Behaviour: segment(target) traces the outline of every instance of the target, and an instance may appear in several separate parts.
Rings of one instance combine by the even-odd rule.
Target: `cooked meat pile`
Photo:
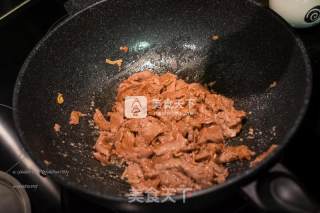
[[[122,177],[130,183],[133,190],[140,192],[151,192],[158,195],[181,193],[185,188],[193,190],[199,190],[225,181],[229,170],[223,165],[228,162],[240,160],[250,160],[255,153],[246,146],[227,146],[224,142],[228,139],[236,136],[242,128],[242,121],[247,113],[234,109],[234,101],[221,95],[211,93],[204,87],[197,83],[186,83],[175,75],[168,73],[159,76],[149,71],[143,71],[133,75],[119,85],[116,100],[111,111],[106,119],[100,110],[96,109],[94,120],[100,131],[100,135],[94,147],[94,157],[104,165],[109,164],[114,157],[123,161],[126,167]],[[147,96],[147,118],[125,118],[124,113],[124,101],[126,96]]]

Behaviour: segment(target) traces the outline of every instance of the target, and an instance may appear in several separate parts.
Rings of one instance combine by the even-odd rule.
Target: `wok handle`
[[[296,177],[287,170],[284,166],[279,163],[266,174],[261,178],[254,182],[242,188],[243,191],[254,204],[259,208],[267,212],[277,212],[304,213],[319,213],[320,209],[317,203],[313,201],[313,200],[304,189],[303,185],[298,181]]]
[[[47,204],[45,205],[33,205],[36,209],[32,208],[38,212],[60,212],[60,202],[61,204],[60,190],[59,186],[54,183],[49,177],[45,177],[40,174],[41,170],[35,163],[24,149],[15,130],[12,117],[12,107],[4,105],[0,104],[0,147],[1,159],[0,166],[4,171],[13,176],[17,179],[22,183],[28,185],[33,185],[37,188],[27,188],[26,190],[30,198],[31,202],[39,202]]]

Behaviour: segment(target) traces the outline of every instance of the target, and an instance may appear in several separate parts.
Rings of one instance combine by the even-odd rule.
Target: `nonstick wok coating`
[[[243,143],[258,153],[265,151],[271,144],[285,144],[297,126],[304,112],[309,97],[311,73],[306,54],[302,45],[279,18],[270,11],[262,8],[249,1],[219,0],[184,1],[164,0],[147,1],[143,0],[127,1],[103,1],[79,13],[65,21],[46,36],[31,53],[24,65],[17,80],[14,97],[14,116],[18,131],[27,149],[44,169],[44,159],[52,163],[47,168],[57,170],[58,174],[52,174],[61,184],[106,198],[121,199],[130,187],[118,178],[122,170],[113,166],[102,167],[92,156],[92,147],[95,142],[95,136],[89,127],[87,118],[83,118],[78,126],[69,126],[68,121],[70,111],[75,110],[92,114],[91,101],[105,113],[110,110],[118,83],[136,71],[151,68],[159,72],[170,70],[190,82],[200,82],[205,83],[216,81],[214,88],[217,92],[234,99],[238,109],[253,112],[248,117],[241,135],[228,143],[239,144],[239,137],[245,139]],[[251,173],[246,161],[228,165],[231,175],[228,185],[233,181],[243,179]],[[117,67],[105,64],[105,58],[117,59],[123,58],[124,64],[120,73]],[[62,92],[66,101],[61,105],[55,104],[57,92]],[[54,123],[60,123],[63,136],[57,137],[53,129]],[[248,127],[253,127],[256,133],[254,140],[247,140]],[[118,48],[124,45],[129,45],[129,53],[122,53]],[[214,33],[220,37],[216,42],[210,39]],[[267,89],[274,80],[278,83],[275,88]],[[215,186],[208,191],[215,190]]]

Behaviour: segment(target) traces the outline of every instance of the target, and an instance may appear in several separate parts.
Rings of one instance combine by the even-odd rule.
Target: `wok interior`
[[[114,166],[102,167],[92,156],[92,147],[95,142],[96,134],[88,125],[87,118],[83,118],[78,126],[70,126],[68,122],[70,111],[75,110],[91,114],[97,106],[105,113],[111,108],[118,83],[134,72],[149,68],[161,73],[170,70],[189,82],[197,82],[206,83],[216,81],[214,88],[217,92],[234,99],[238,109],[253,112],[248,117],[240,136],[228,143],[239,144],[239,137],[245,138],[243,143],[259,154],[273,143],[280,143],[289,129],[293,126],[300,109],[303,105],[306,85],[305,66],[301,51],[297,45],[294,38],[283,25],[268,11],[250,3],[230,0],[194,2],[190,0],[182,1],[157,0],[152,2],[146,1],[131,1],[121,4],[121,1],[110,1],[101,3],[75,17],[55,31],[39,46],[26,66],[25,74],[16,84],[21,87],[16,95],[15,114],[21,136],[35,158],[52,162],[48,167],[57,171],[60,178],[65,182],[77,184],[98,194],[121,196],[128,192],[129,186],[118,178],[122,170]],[[247,161],[228,165],[231,173],[230,178],[248,169]],[[116,67],[104,63],[105,58],[123,58],[124,62],[121,73]],[[253,127],[257,133],[254,140],[249,141],[246,137],[249,127]],[[65,100],[64,105],[57,105],[55,99],[58,92],[63,93]],[[62,134],[58,138],[53,130],[54,123],[60,123]],[[128,45],[130,50],[128,54],[122,53],[118,50],[121,45]],[[220,36],[219,40],[213,42],[210,38],[214,33]],[[268,86],[276,80],[277,86],[269,91]],[[91,108],[91,100],[95,100],[95,107]],[[272,131],[275,125],[277,134]]]

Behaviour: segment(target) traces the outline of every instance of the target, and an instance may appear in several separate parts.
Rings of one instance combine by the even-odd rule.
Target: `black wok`
[[[34,160],[43,168],[59,171],[51,175],[57,182],[103,205],[122,210],[147,210],[156,206],[160,209],[177,207],[189,209],[207,205],[214,205],[222,199],[226,199],[229,193],[240,188],[251,181],[276,162],[277,158],[297,128],[306,110],[311,90],[311,69],[305,49],[301,42],[278,16],[250,1],[218,0],[185,1],[171,0],[136,1],[112,0],[99,2],[66,19],[45,36],[34,49],[24,63],[17,80],[14,93],[14,120],[21,139]],[[251,113],[248,117],[240,136],[244,139],[243,143],[259,154],[273,144],[278,144],[279,148],[257,167],[249,168],[247,161],[228,165],[231,174],[226,183],[193,193],[183,205],[181,196],[176,196],[177,203],[151,204],[128,203],[128,199],[124,196],[130,187],[118,177],[122,170],[114,166],[102,167],[92,156],[92,148],[96,139],[85,118],[77,127],[68,125],[69,114],[73,109],[92,114],[91,101],[105,113],[110,110],[118,83],[134,72],[149,68],[159,73],[168,70],[189,81],[205,83],[216,81],[214,88],[217,92],[234,99],[237,107]],[[105,64],[105,58],[123,59],[124,63],[120,73],[117,67]],[[246,136],[249,126],[259,132],[251,142]],[[59,138],[53,130],[54,123],[62,124],[62,134]],[[66,101],[61,105],[56,104],[56,94],[62,92]],[[118,48],[124,45],[129,45],[129,53],[122,53]],[[219,35],[219,39],[215,41],[209,38],[214,34]],[[276,88],[268,88],[275,80]],[[240,144],[237,137],[231,144]]]

